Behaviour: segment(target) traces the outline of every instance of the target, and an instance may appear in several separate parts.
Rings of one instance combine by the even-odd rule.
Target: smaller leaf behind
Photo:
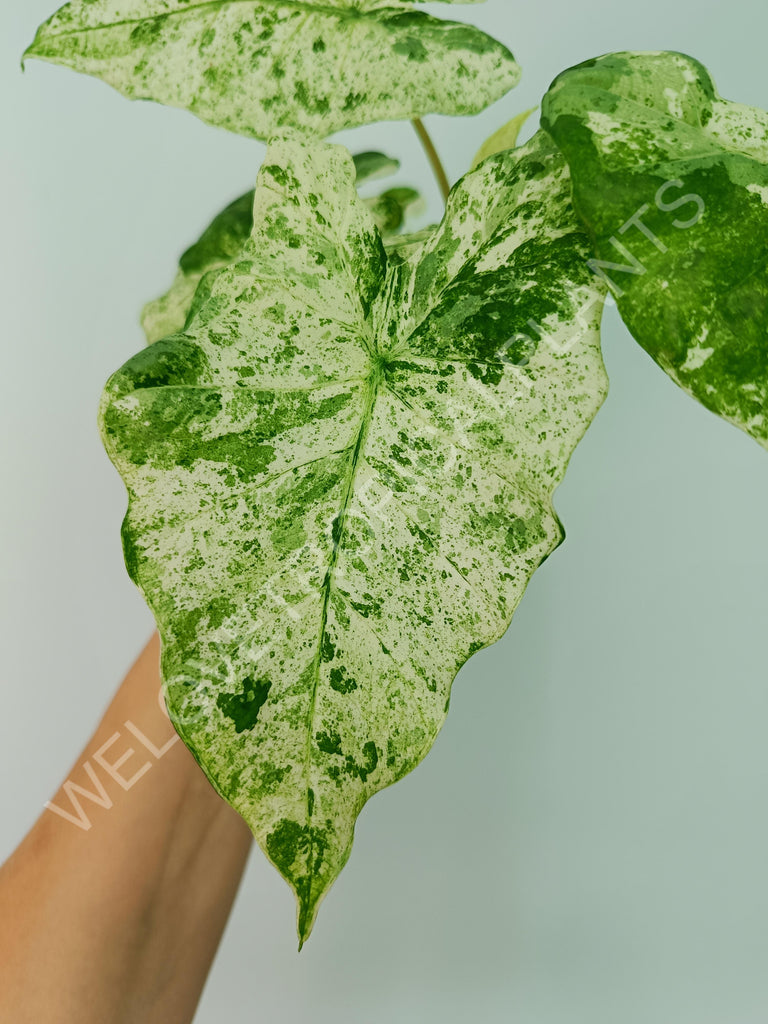
[[[488,138],[476,154],[472,162],[471,169],[475,168],[487,158],[498,153],[516,146],[520,132],[531,115],[535,112],[537,108],[532,108],[517,115]]]
[[[405,223],[407,218],[424,212],[426,208],[426,202],[417,190],[407,187],[400,187],[387,190],[379,195],[365,200],[365,201],[384,239],[397,235]]]
[[[542,124],[562,150],[571,168],[575,206],[595,243],[594,271],[611,284],[624,322],[637,341],[683,390],[768,448],[768,112],[721,100],[706,69],[691,57],[671,52],[611,54],[582,64],[559,75],[544,100]]]
[[[140,320],[149,344],[181,330],[194,307],[195,294],[203,278],[227,265],[239,255],[252,230],[254,190],[250,190],[225,208],[205,230],[198,241],[183,253],[179,261],[179,269],[169,291],[144,306]],[[386,238],[400,230],[408,216],[420,213],[420,196],[414,189],[391,189],[378,196],[366,200],[382,233]],[[399,161],[374,150],[354,155],[357,188],[396,173],[400,167]],[[199,296],[202,302],[205,291]]]
[[[391,176],[400,169],[400,161],[376,151],[370,151],[353,156],[356,172],[356,183],[358,188],[370,182]]]

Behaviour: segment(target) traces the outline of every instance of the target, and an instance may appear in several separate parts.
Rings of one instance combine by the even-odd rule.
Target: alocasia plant
[[[130,493],[123,538],[127,567],[154,612],[163,641],[162,672],[172,721],[220,794],[239,811],[298,897],[300,941],[310,934],[320,902],[349,857],[356,817],[367,799],[411,770],[429,751],[447,713],[452,680],[465,660],[503,634],[533,572],[563,539],[551,497],[606,394],[598,330],[608,284],[633,335],[686,391],[766,444],[768,114],[720,101],[702,65],[678,54],[615,54],[564,72],[544,99],[541,131],[515,149],[524,114],[494,133],[449,196],[441,224],[404,235],[397,234],[418,194],[401,186],[361,199],[360,178],[395,171],[398,163],[376,153],[357,156],[318,140],[338,129],[386,118],[412,117],[445,195],[449,184],[420,114],[477,112],[515,85],[519,71],[508,49],[474,28],[431,18],[404,0],[191,0],[73,0],[42,26],[28,53],[100,76],[128,95],[186,107],[211,123],[271,141],[254,190],[229,205],[185,254],[172,289],[143,312],[149,345],[109,379],[101,405],[102,438]]]

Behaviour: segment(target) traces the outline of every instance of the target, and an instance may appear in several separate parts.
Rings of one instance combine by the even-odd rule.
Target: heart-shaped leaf
[[[682,389],[768,447],[768,113],[720,99],[704,66],[679,53],[619,53],[594,60],[565,72],[555,82],[544,100],[542,122],[566,156],[572,171],[575,205],[595,242],[595,271],[611,283],[622,316],[634,337]]]
[[[506,93],[519,81],[520,70],[508,49],[471,25],[444,21],[414,10],[410,0],[238,0],[234,2],[203,0],[72,0],[42,25],[25,56],[41,58],[101,78],[131,99],[149,99],[190,110],[205,121],[254,138],[268,139],[282,126],[294,127],[322,137],[341,129],[378,121],[417,117],[431,112],[456,115],[477,113]]]
[[[252,229],[254,193],[253,188],[226,207],[209,225],[196,243],[184,252],[179,261],[179,269],[169,291],[147,304],[142,311],[141,323],[150,344],[182,329],[190,313],[199,283],[206,274],[220,269],[236,259],[249,237]],[[365,200],[383,236],[388,237],[399,231],[410,214],[418,211],[420,196],[414,189],[389,189],[380,196]],[[357,188],[397,172],[400,166],[399,161],[377,152],[365,152],[354,156]]]
[[[571,212],[567,167],[549,139],[540,132],[527,146],[493,157],[453,188],[443,223],[422,242],[390,256],[355,186],[354,164],[341,146],[306,147],[292,138],[272,145],[256,186],[253,234],[239,261],[220,272],[184,333],[149,346],[112,376],[100,411],[104,441],[129,490],[129,507],[123,530],[127,566],[155,614],[163,641],[162,664],[168,703],[180,733],[217,789],[247,820],[260,844],[298,894],[300,938],[308,937],[320,901],[349,857],[356,817],[366,800],[410,771],[429,751],[447,713],[452,679],[469,656],[502,636],[533,572],[563,538],[551,499],[575,446],[603,401],[606,383],[597,335],[604,290],[587,269],[587,242]]]

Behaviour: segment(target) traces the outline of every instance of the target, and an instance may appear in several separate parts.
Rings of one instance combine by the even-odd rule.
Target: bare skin
[[[251,834],[241,818],[220,799],[176,734],[159,704],[159,640],[154,637],[128,674],[68,778],[97,795],[104,806],[79,798],[86,816],[79,825],[48,808],[0,871],[0,1020],[20,1024],[186,1024],[192,1020],[234,900],[251,845]],[[75,820],[79,816],[63,786],[51,802]]]

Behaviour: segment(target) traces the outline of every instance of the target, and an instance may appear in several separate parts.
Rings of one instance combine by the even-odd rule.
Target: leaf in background
[[[574,203],[593,238],[598,258],[594,268],[612,282],[621,315],[633,336],[678,385],[709,408],[768,447],[768,113],[720,99],[704,66],[679,53],[619,53],[594,60],[563,73],[544,99],[542,123],[567,157],[573,177]]]
[[[541,133],[526,146],[491,159],[453,188],[443,223],[406,257],[389,261],[371,216],[356,192],[353,163],[341,146],[308,147],[292,139],[271,146],[256,187],[253,235],[239,260],[213,278],[210,295],[183,333],[148,347],[111,377],[100,410],[104,442],[129,491],[129,509],[122,529],[127,566],[153,610],[163,639],[162,663],[168,703],[180,733],[221,795],[247,820],[264,851],[298,894],[300,939],[308,937],[320,902],[349,857],[356,816],[370,796],[406,775],[426,755],[444,721],[454,674],[471,655],[502,636],[533,572],[563,538],[550,498],[605,394],[598,332],[604,290],[586,268],[587,242],[571,212],[567,168],[551,142]]]
[[[531,115],[535,112],[537,108],[532,108],[516,116],[485,141],[474,158],[470,168],[474,169],[487,158],[498,153],[515,147],[521,130]]]
[[[252,230],[254,193],[253,188],[224,209],[205,230],[199,240],[182,255],[176,276],[168,292],[147,304],[142,311],[141,323],[150,344],[182,329],[193,306],[194,297],[201,280],[207,273],[219,270],[239,255]],[[413,189],[395,189],[383,194],[389,198],[377,197],[367,201],[382,232],[387,235],[399,230],[408,214],[417,212],[419,195]],[[396,173],[400,166],[400,161],[377,152],[365,152],[354,156],[357,187]]]
[[[370,151],[353,156],[356,172],[356,184],[358,189],[369,182],[394,175],[400,168],[400,161],[375,151]]]
[[[407,218],[424,212],[426,205],[419,192],[409,187],[398,187],[386,191],[377,196],[364,200],[376,224],[384,238],[394,235],[402,228]]]
[[[24,57],[36,57],[99,77],[131,99],[149,99],[190,110],[206,122],[252,137],[268,140],[280,127],[296,127],[318,137],[366,123],[415,117],[430,113],[473,115],[501,97],[519,81],[520,69],[508,49],[473,26],[438,19],[414,10],[407,0],[247,0],[214,4],[208,0],[72,0],[42,25]]]
[[[391,264],[403,259],[409,258],[431,235],[438,227],[433,224],[418,231],[407,234],[397,234],[383,238],[384,246]]]

